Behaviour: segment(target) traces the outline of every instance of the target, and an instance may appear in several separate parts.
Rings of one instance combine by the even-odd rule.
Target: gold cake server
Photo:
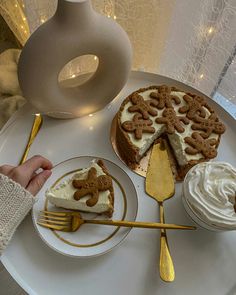
[[[148,166],[146,177],[146,193],[158,202],[159,206],[160,222],[165,224],[164,213],[163,202],[174,195],[175,189],[174,181],[172,171],[171,169],[167,151],[163,141],[160,143],[154,144],[152,150]],[[160,237],[160,263],[159,261],[160,275],[161,279],[167,282],[172,282],[175,278],[175,272],[174,267],[167,240],[166,230],[161,228]]]
[[[34,120],[31,131],[28,141],[28,142],[25,149],[22,157],[19,164],[21,164],[25,162],[27,158],[28,153],[31,146],[41,127],[43,122],[42,115],[40,114],[35,114]]]

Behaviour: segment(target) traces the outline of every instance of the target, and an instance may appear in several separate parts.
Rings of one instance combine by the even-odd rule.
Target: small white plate
[[[46,209],[52,211],[66,211],[65,209],[57,208],[45,200],[45,191],[54,185],[56,185],[65,180],[78,170],[87,167],[92,160],[97,157],[85,156],[69,159],[60,163],[55,166],[52,171],[52,175],[39,193],[39,201],[33,206],[32,214],[33,222],[40,236],[46,244],[59,253],[75,257],[91,257],[106,253],[122,242],[130,231],[131,228],[89,224],[85,224],[77,231],[72,233],[62,232],[51,230],[38,225],[36,221],[37,221],[40,211]],[[113,179],[114,193],[114,211],[112,219],[115,220],[123,220],[134,221],[136,218],[138,206],[137,194],[134,186],[131,180],[125,172],[115,164],[105,159],[102,159]],[[95,214],[87,213],[82,213],[82,218],[97,219],[107,219],[106,217]]]

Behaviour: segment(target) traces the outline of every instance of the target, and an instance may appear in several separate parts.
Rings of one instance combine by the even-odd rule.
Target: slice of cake
[[[114,198],[114,192],[113,188],[112,179],[107,170],[102,160],[92,161],[89,167],[82,169],[73,175],[70,179],[65,181],[59,185],[46,191],[46,196],[50,203],[58,207],[86,212],[101,214],[105,214],[111,218],[113,212]]]
[[[129,95],[123,102],[117,115],[117,129],[116,136],[117,146],[121,156],[130,167],[134,168],[145,155],[156,139],[162,136],[167,136],[171,147],[178,165],[178,175],[181,180],[190,168],[197,163],[211,159],[217,156],[217,148],[220,142],[221,134],[225,132],[225,127],[219,120],[213,109],[208,105],[203,97],[191,93],[187,93],[176,88],[164,85],[160,86],[152,86],[140,89]]]

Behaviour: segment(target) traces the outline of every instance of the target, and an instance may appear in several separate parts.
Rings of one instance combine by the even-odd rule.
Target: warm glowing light
[[[74,74],[73,73],[71,77],[73,78],[77,75]]]
[[[210,34],[214,31],[213,27],[210,27],[208,30],[209,35]]]
[[[24,31],[25,35],[27,32],[25,29]]]
[[[23,20],[26,21],[26,19],[27,18],[23,17]]]
[[[22,30],[24,28],[22,24],[21,26]]]
[[[16,3],[15,5],[16,9],[18,6]]]
[[[90,126],[89,129],[90,130],[92,131],[94,128],[93,126]]]
[[[46,20],[42,18],[41,21],[41,23],[44,23],[45,21]]]
[[[94,56],[94,60],[97,60],[97,56]]]
[[[200,76],[200,78],[201,80],[204,76],[202,73]]]
[[[112,16],[108,15],[108,19],[109,18]]]
[[[117,18],[114,14],[114,19],[118,19]]]
[[[89,117],[92,117],[93,115],[94,114],[89,114]]]

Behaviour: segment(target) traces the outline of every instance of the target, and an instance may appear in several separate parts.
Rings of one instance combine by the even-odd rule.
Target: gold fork
[[[22,164],[26,161],[28,153],[32,144],[40,129],[42,125],[43,119],[41,114],[35,114],[34,121],[32,126],[30,135],[28,141],[28,142],[25,149],[22,157],[19,164]]]
[[[194,230],[197,228],[193,226],[189,226],[170,224],[157,223],[145,222],[136,222],[124,221],[102,220],[97,220],[83,219],[79,212],[61,212],[41,211],[37,223],[42,226],[52,229],[56,230],[69,232],[73,232],[79,229],[81,225],[85,223],[94,224],[98,224],[114,226],[133,227],[148,228],[163,229],[161,228],[170,229],[190,230]]]

